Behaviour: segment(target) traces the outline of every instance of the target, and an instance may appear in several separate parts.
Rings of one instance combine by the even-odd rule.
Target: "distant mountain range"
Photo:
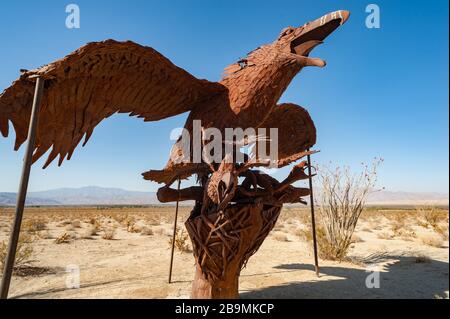
[[[27,197],[26,204],[31,206],[40,205],[145,205],[160,204],[156,197],[156,193],[152,192],[147,192],[131,191],[115,188],[105,188],[93,186],[78,188],[63,188],[51,190],[34,192],[28,193]],[[6,206],[15,205],[16,201],[16,193],[4,193],[0,192],[0,205]]]
[[[160,205],[161,203],[157,200],[155,192],[148,192],[130,191],[117,188],[106,188],[91,186],[79,188],[63,188],[45,191],[33,192],[28,193],[26,204],[31,206],[46,205]],[[368,202],[371,205],[443,205],[448,206],[449,202],[449,193],[426,193],[379,191],[370,195]],[[16,202],[16,193],[0,192],[0,206],[13,206]]]

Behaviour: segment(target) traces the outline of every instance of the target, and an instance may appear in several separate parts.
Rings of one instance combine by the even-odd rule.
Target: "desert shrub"
[[[135,218],[131,216],[128,216],[127,214],[126,218],[123,219],[121,223],[121,224],[127,228],[129,228],[129,227],[134,225],[136,222]]]
[[[190,251],[189,242],[189,237],[186,231],[183,229],[178,228],[176,232],[175,239],[175,248],[180,251],[183,252],[188,252]],[[172,246],[172,242],[173,238],[171,237],[168,242],[170,247]]]
[[[64,220],[57,224],[58,227],[65,227],[71,224],[71,221],[67,220]]]
[[[399,231],[398,230],[398,235],[400,239],[407,241],[411,241],[417,237],[417,235],[415,231],[410,228],[406,228]]]
[[[390,232],[385,231],[377,233],[377,238],[386,240],[390,240],[394,238],[394,234],[393,234]]]
[[[278,241],[284,242],[288,242],[289,241],[287,235],[285,233],[281,232],[276,232],[273,234],[273,238]]]
[[[442,246],[442,239],[438,236],[434,234],[427,234],[429,235],[424,235],[420,236],[420,241],[424,244],[432,247],[441,248]]]
[[[153,231],[151,227],[145,226],[143,227],[142,227],[141,231],[141,235],[145,235],[150,236],[148,235],[153,235]]]
[[[34,218],[32,219],[28,219],[23,222],[23,226],[24,231],[26,231],[30,233],[35,233],[47,229],[47,223],[44,219],[38,218]]]
[[[94,236],[98,234],[99,229],[97,225],[89,225],[87,229],[84,230],[81,234],[81,238],[84,239],[91,239],[93,235]]]
[[[127,232],[132,233],[140,233],[142,231],[142,227],[139,225],[135,223],[131,224],[127,227]]]
[[[357,235],[355,234],[353,234],[351,238],[351,243],[360,243],[365,241]]]
[[[21,232],[20,234],[18,243],[16,251],[15,262],[15,268],[20,268],[30,263],[32,259],[31,259],[33,252],[33,247],[34,237],[29,234],[25,232]],[[7,240],[0,242],[0,266],[3,271],[4,264],[6,260],[7,251],[8,245]]]
[[[318,253],[319,257],[323,259],[335,260],[338,253],[335,247],[332,246],[327,238],[325,228],[320,224],[316,224],[316,234]],[[311,229],[311,225],[310,227],[298,230],[297,235],[307,242],[313,248],[313,238]]]
[[[128,215],[129,214],[114,213],[116,214],[112,214],[111,216],[114,220],[120,224],[123,224],[125,220],[129,218]]]
[[[418,209],[417,207],[418,215],[421,216],[424,222],[423,225],[426,227],[434,228],[439,227],[440,224],[448,221],[448,212],[441,211],[439,210],[435,207],[419,207]]]
[[[101,237],[106,240],[113,240],[115,238],[116,232],[116,228],[112,227],[106,227],[103,231],[103,233]]]
[[[79,220],[75,220],[71,222],[71,225],[75,228],[81,228],[81,222]]]
[[[364,165],[361,173],[357,174],[352,173],[348,167],[342,169],[338,167],[333,170],[325,167],[317,167],[319,186],[322,192],[318,202],[318,206],[324,233],[324,239],[327,243],[322,243],[326,249],[326,253],[322,253],[328,259],[341,260],[346,256],[352,242],[352,236],[356,227],[359,218],[362,213],[368,196],[375,186],[377,178],[377,169],[383,159],[375,159],[371,166]]]
[[[166,229],[162,227],[158,227],[154,229],[154,234],[161,235],[167,235]],[[171,235],[172,234],[168,235],[171,236]]]
[[[445,241],[449,241],[449,225],[447,224],[443,224],[445,225],[437,225],[434,227],[434,231]]]
[[[44,230],[37,232],[37,236],[42,239],[53,239],[53,237],[49,231],[47,230]]]
[[[410,240],[416,237],[416,234],[409,224],[407,224],[408,217],[404,214],[401,214],[397,213],[393,216],[397,216],[392,219],[390,227],[392,237],[397,237],[404,240]]]
[[[149,224],[153,226],[157,226],[161,224],[161,220],[159,215],[158,217],[154,217],[150,218],[149,223]]]
[[[60,235],[56,237],[55,242],[57,244],[70,243],[70,242],[72,238],[71,234],[67,232],[65,232]]]

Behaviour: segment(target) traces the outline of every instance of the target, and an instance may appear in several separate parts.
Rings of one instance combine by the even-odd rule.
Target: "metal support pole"
[[[40,77],[36,77],[36,83],[34,97],[31,113],[28,135],[28,141],[25,154],[22,171],[14,219],[8,247],[8,250],[4,267],[2,280],[0,298],[5,300],[8,296],[9,289],[13,271],[16,253],[25,203],[31,166],[32,162],[32,156],[34,151],[37,126],[41,99],[43,94],[44,84],[45,80]]]
[[[314,253],[315,271],[317,276],[319,277],[319,269],[318,254],[317,245],[316,230],[315,219],[314,202],[313,191],[312,172],[311,157],[308,153],[307,157],[308,165],[309,179],[310,197],[311,219],[312,231],[313,243]]]
[[[171,255],[169,272],[169,276],[168,283],[170,284],[172,281],[172,276],[173,260],[174,254],[175,242],[177,227],[177,222],[179,206],[179,199],[178,197],[176,204],[175,216],[174,221],[173,233],[172,240]],[[178,192],[180,191],[180,187],[181,181],[179,178],[178,182],[178,186],[177,188]]]

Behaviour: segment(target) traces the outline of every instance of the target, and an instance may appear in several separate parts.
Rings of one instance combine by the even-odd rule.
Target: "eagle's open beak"
[[[291,43],[291,52],[303,57],[308,57],[310,52],[318,45],[322,43],[324,39],[340,26],[346,22],[350,15],[350,11],[340,10],[325,15],[318,19],[304,25],[300,34]],[[325,61],[316,58],[314,59],[308,59],[308,65],[321,66],[325,66]]]

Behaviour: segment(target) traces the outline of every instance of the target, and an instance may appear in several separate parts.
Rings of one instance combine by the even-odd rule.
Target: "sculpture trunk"
[[[241,204],[229,205],[223,212],[200,215],[197,208],[191,213],[191,217],[186,222],[186,226],[193,245],[194,255],[196,259],[196,270],[191,297],[205,299],[229,299],[238,298],[238,288],[240,271],[246,264],[249,258],[255,253],[274,226],[281,210],[279,206],[269,206],[260,204]]]
[[[203,273],[199,264],[197,262],[196,266],[196,270],[192,287],[191,298],[194,299],[235,299],[239,298],[239,275],[240,271],[230,271],[225,274],[225,277],[218,281],[212,283],[211,284]]]

